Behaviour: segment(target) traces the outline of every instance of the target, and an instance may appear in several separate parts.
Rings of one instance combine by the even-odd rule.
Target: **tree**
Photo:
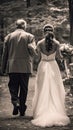
[[[48,0],[37,0],[38,3],[36,4],[40,4],[45,3],[46,4]]]
[[[0,16],[0,39],[3,43],[4,39],[4,19],[2,15],[0,13],[1,18]]]
[[[25,1],[27,2],[27,8],[30,7],[30,0]]]
[[[70,44],[73,45],[73,0],[68,0],[69,4],[69,12],[70,24]]]

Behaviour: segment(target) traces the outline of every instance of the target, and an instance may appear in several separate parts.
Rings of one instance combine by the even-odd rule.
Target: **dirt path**
[[[12,115],[12,105],[11,105],[9,92],[7,84],[8,80],[8,77],[0,77],[0,130],[42,130],[40,129],[49,130],[73,130],[73,97],[71,97],[68,93],[70,88],[68,87],[70,86],[65,87],[67,95],[66,98],[66,109],[69,116],[71,120],[71,122],[69,126],[61,127],[56,127],[44,128],[36,127],[31,124],[32,114],[32,105],[31,107],[32,103],[32,99],[34,92],[34,87],[35,77],[30,77],[29,86],[29,88],[27,100],[27,109],[25,117],[13,116]]]

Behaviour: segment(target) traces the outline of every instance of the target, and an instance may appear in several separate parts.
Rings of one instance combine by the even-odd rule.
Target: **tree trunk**
[[[73,0],[68,0],[69,4],[69,12],[70,24],[70,44],[73,45]],[[73,56],[71,56],[70,61],[73,62]]]
[[[30,7],[30,0],[27,0],[27,8]]]
[[[37,0],[38,4],[37,2],[38,6],[40,4],[41,6],[42,3],[46,4],[48,0]]]
[[[73,45],[73,0],[68,0],[69,4],[69,11],[70,23],[70,44]]]
[[[0,38],[3,43],[4,39],[4,20],[2,16],[1,15],[0,22],[0,27],[1,33],[0,34]]]

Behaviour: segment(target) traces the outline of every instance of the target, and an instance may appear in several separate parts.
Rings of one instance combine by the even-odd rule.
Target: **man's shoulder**
[[[27,32],[25,32],[27,36],[33,37],[35,36],[31,33]]]
[[[19,34],[20,32],[23,37],[25,37],[23,36],[30,37],[34,37],[34,35],[24,30],[20,29],[16,30],[11,34],[16,34],[14,33]]]

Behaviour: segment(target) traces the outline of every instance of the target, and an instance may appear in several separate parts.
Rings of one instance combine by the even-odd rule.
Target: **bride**
[[[40,52],[41,58],[41,60],[39,64],[36,78],[35,87],[35,93],[33,99],[32,105],[33,113],[33,119],[31,121],[33,125],[38,126],[44,127],[49,126],[47,127],[54,126],[64,126],[70,123],[69,117],[67,116],[65,108],[65,90],[63,84],[62,79],[58,65],[55,59],[56,53],[58,52],[59,57],[62,58],[62,55],[60,54],[59,47],[60,45],[58,41],[54,38],[53,27],[50,25],[45,25],[44,30],[45,38],[38,42],[37,47],[37,51]]]

